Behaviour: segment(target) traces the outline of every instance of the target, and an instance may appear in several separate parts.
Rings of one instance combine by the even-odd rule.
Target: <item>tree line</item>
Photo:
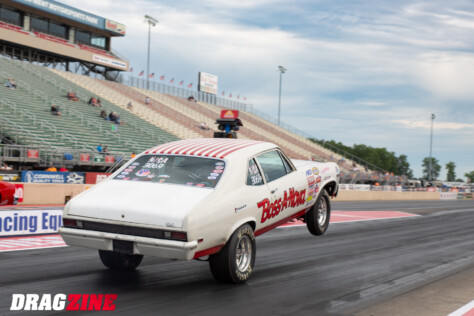
[[[404,175],[413,180],[413,172],[407,160],[407,156],[403,154],[397,156],[394,152],[390,152],[385,148],[377,148],[361,144],[355,144],[352,146],[348,146],[333,140],[327,141],[310,138],[311,141],[331,150],[335,151],[335,148],[342,150],[351,155],[355,156],[391,173],[398,175]],[[429,168],[430,158],[426,157],[422,160],[423,174],[420,180],[435,180],[439,178],[441,169],[441,166],[436,158],[431,157],[431,178],[429,174]],[[456,166],[454,162],[450,161],[445,166],[447,173],[447,177],[446,181],[455,182],[464,182],[464,180],[457,178],[455,170]],[[469,179],[471,183],[474,183],[474,170],[468,173],[465,173],[465,177]],[[350,158],[350,156],[346,154],[346,158]]]

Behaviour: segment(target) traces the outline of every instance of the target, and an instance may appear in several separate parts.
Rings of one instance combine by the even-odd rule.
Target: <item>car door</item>
[[[279,150],[276,149],[257,155],[255,159],[265,179],[266,185],[270,193],[270,198],[261,201],[258,205],[262,213],[260,223],[265,226],[270,225],[291,217],[296,213],[304,209],[306,200],[307,183],[303,181],[304,177],[299,174],[288,160]]]

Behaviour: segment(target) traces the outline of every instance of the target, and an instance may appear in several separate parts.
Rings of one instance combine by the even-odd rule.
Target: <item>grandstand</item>
[[[212,137],[216,119],[224,108],[238,109],[244,125],[238,133],[239,138],[267,141],[278,144],[291,158],[339,162],[343,182],[367,181],[400,182],[400,178],[385,175],[381,177],[377,167],[341,152],[336,153],[316,144],[287,126],[278,125],[273,121],[244,104],[232,103],[209,94],[176,88],[154,82],[150,90],[143,89],[143,80],[135,78],[126,84],[113,81],[121,80],[120,71],[128,70],[128,62],[114,53],[111,47],[111,37],[125,35],[125,27],[120,24],[50,0],[35,2],[24,0],[0,0],[0,54],[6,57],[0,58],[0,81],[15,77],[17,89],[0,88],[0,135],[2,142],[0,160],[25,168],[41,168],[52,163],[63,164],[78,170],[113,170],[132,155],[155,145],[179,139]],[[99,114],[102,110],[119,114],[122,124],[115,124],[102,118]],[[91,106],[87,101],[92,97],[102,100],[102,108]],[[105,155],[99,154],[96,149],[99,144],[106,145],[110,151]],[[52,115],[51,110],[52,105],[60,108],[60,116]],[[67,94],[75,94],[79,100],[73,101],[68,99]],[[100,74],[100,79],[89,77],[91,71]],[[212,129],[206,131],[200,127],[203,122]],[[356,162],[361,170],[354,172],[353,167]],[[195,101],[186,99],[190,95],[194,97]],[[149,99],[151,103],[145,105],[145,99]]]

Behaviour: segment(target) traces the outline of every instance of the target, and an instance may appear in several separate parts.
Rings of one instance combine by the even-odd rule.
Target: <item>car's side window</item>
[[[256,164],[254,158],[249,161],[247,179],[247,185],[258,186],[256,185],[261,185],[264,183],[260,172]]]
[[[264,175],[267,182],[270,182],[279,178],[287,174],[287,171],[283,161],[278,151],[274,150],[269,152],[264,153],[256,157],[256,159],[262,169]]]
[[[282,160],[285,167],[286,172],[289,173],[293,171],[293,170],[290,164],[284,155],[280,152],[280,155]]]

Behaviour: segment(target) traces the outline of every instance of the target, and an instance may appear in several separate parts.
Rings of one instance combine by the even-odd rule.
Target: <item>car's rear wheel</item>
[[[235,231],[227,243],[220,252],[214,254],[209,257],[209,263],[211,272],[214,278],[219,281],[225,283],[232,283],[237,284],[246,282],[252,272],[255,261],[256,247],[255,237],[252,229],[249,224],[244,224]]]
[[[331,208],[330,205],[329,197],[325,189],[320,195],[310,210],[306,214],[306,221],[307,227],[311,234],[316,235],[321,235],[325,233],[329,225]]]
[[[99,250],[99,255],[102,262],[105,266],[111,269],[116,270],[121,270],[128,271],[133,270],[138,267],[141,262],[143,258],[143,255],[133,255],[114,252],[111,251]]]

